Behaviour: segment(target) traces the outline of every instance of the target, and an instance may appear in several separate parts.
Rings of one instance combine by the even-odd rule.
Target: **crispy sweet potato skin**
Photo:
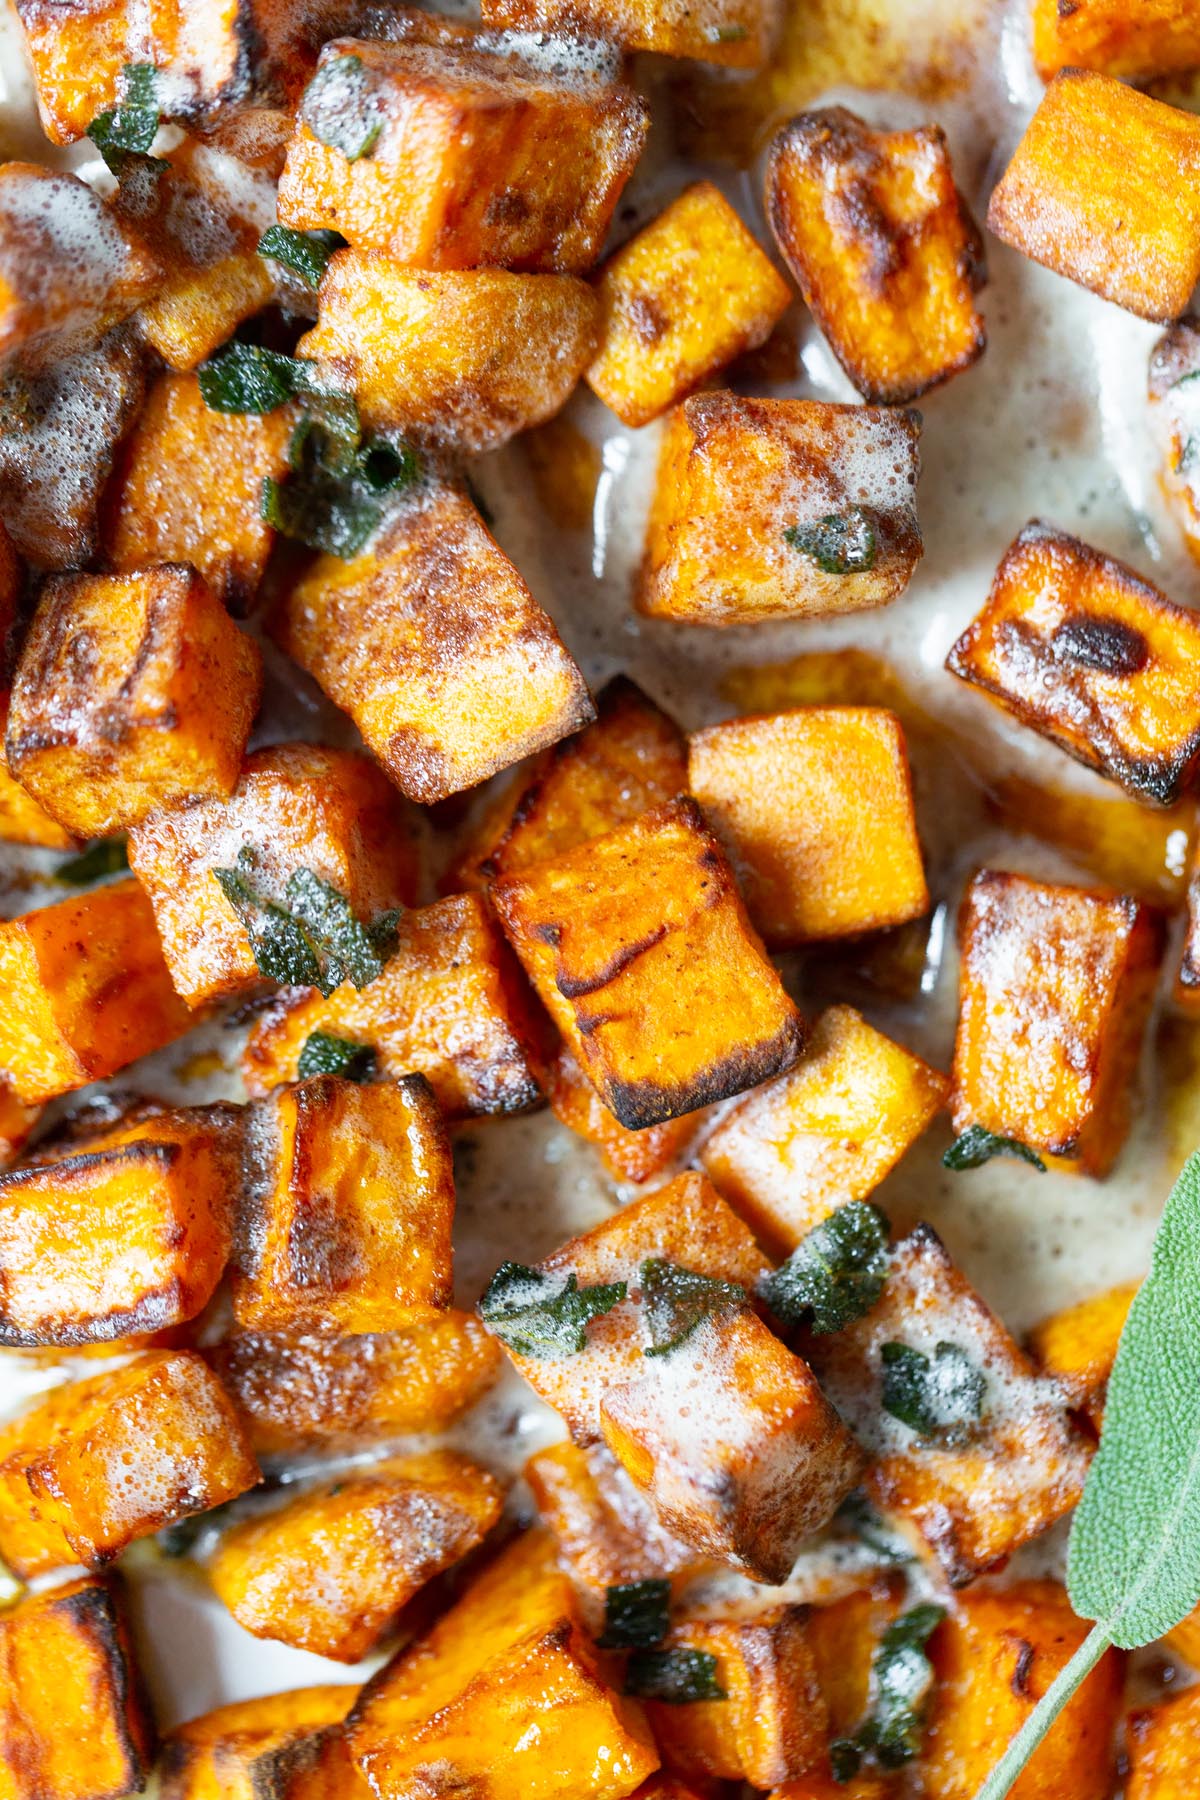
[[[549,1105],[560,1122],[595,1146],[608,1170],[619,1179],[640,1184],[659,1176],[677,1164],[709,1115],[706,1109],[684,1114],[662,1124],[632,1130],[621,1124],[598,1094],[565,1045],[550,1064],[539,1071]]]
[[[1192,114],[1165,104],[1103,74],[1068,67],[1055,75],[991,199],[987,223],[992,232],[1027,256],[1142,317],[1166,322],[1184,313],[1200,275],[1200,208],[1195,177],[1200,164],[1200,125]]]
[[[558,33],[616,41],[626,51],[644,50],[737,68],[758,68],[766,60],[780,21],[780,0],[700,0],[682,9],[664,7],[659,0],[482,0],[481,12],[485,22],[506,29]]]
[[[180,1724],[164,1741],[159,1790],[164,1800],[274,1800],[274,1789],[254,1777],[273,1773],[273,1756],[307,1740],[311,1734],[339,1726],[357,1697],[354,1686],[323,1685],[235,1702]]]
[[[1111,76],[1140,81],[1194,69],[1200,64],[1200,22],[1188,0],[1141,0],[1135,8],[1125,0],[1077,0],[1065,7],[1057,0],[1032,0],[1033,51],[1039,74],[1048,81],[1065,67],[1089,69]]]
[[[766,207],[773,233],[807,303],[850,379],[868,401],[883,404],[907,403],[976,362],[986,346],[986,332],[973,300],[987,279],[982,237],[953,180],[944,132],[932,125],[905,132],[874,131],[845,107],[832,107],[798,115],[773,140],[766,175]]]
[[[1041,882],[1001,871],[984,870],[970,883],[960,913],[960,1006],[955,1048],[953,1115],[958,1132],[975,1122],[1087,1172],[1102,1176],[1110,1167],[1124,1138],[1132,1104],[1131,1086],[1162,947],[1161,916],[1129,896]]]
[[[622,1125],[632,1128],[657,1125],[742,1090],[790,1067],[800,1053],[802,1024],[751,928],[725,856],[693,801],[681,798],[587,845],[493,884],[492,899],[513,947],[578,1063]]]
[[[555,1536],[560,1563],[570,1572],[589,1618],[598,1631],[602,1628],[607,1587],[672,1576],[683,1583],[705,1565],[694,1549],[662,1530],[651,1507],[607,1449],[601,1443],[582,1446],[566,1440],[532,1456],[522,1471],[543,1523]]]
[[[715,627],[853,611],[885,604],[905,589],[923,549],[913,501],[918,471],[919,420],[916,413],[797,400],[751,400],[720,390],[691,397],[667,415],[635,604],[648,615]],[[785,533],[831,518],[846,518],[851,507],[873,539],[868,566],[837,574],[821,568],[816,558],[791,544]]]
[[[1140,1284],[1134,1281],[1111,1289],[1057,1312],[1040,1323],[1029,1336],[1029,1350],[1040,1367],[1057,1381],[1073,1407],[1086,1411],[1098,1428],[1102,1416],[1105,1392],[1115,1359],[1117,1346],[1130,1306]]]
[[[467,45],[390,43],[341,38],[324,45],[319,69],[348,54],[361,59],[383,126],[371,155],[352,163],[316,139],[301,115],[291,142],[278,196],[279,217],[294,228],[336,228],[357,248],[377,249],[416,267],[450,270],[494,265],[532,272],[582,273],[595,261],[618,198],[643,147],[648,125],[647,104],[627,88],[600,79],[575,82],[545,74],[516,57],[495,57]],[[415,187],[411,175],[415,154],[428,176]]]
[[[649,423],[743,353],[761,347],[792,299],[790,288],[717,188],[708,182],[696,182],[606,262],[597,281],[603,332],[597,355],[586,373],[587,384],[627,424],[635,427]]]

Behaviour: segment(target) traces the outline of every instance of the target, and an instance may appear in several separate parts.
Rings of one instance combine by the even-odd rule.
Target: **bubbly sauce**
[[[1012,831],[1003,803],[1037,783],[1120,808],[1121,797],[942,670],[947,650],[981,605],[1002,552],[1026,521],[1039,516],[1130,562],[1184,606],[1200,599],[1200,578],[1159,495],[1145,400],[1147,361],[1159,332],[987,240],[990,281],[980,300],[990,343],[980,363],[925,399],[918,509],[926,548],[909,591],[881,612],[717,632],[643,620],[629,606],[659,430],[629,431],[581,388],[547,453],[518,440],[471,471],[502,541],[594,685],[624,669],[687,727],[806,698],[788,687],[789,658],[848,645],[887,660],[905,688],[920,824],[935,907],[917,1001],[893,1000],[863,984],[851,953],[787,961],[806,1011],[843,999],[943,1069],[951,1059],[957,992],[954,922],[964,879],[983,862],[1082,882],[1101,878],[1089,832],[1076,833],[1074,852]],[[687,73],[643,58],[637,79],[650,85],[655,123],[650,149],[621,206],[616,227],[624,238],[699,173],[718,182],[765,245],[771,242],[761,210],[761,150],[780,121],[803,106],[841,101],[873,122],[902,128],[935,119],[948,132],[958,183],[981,220],[989,191],[1042,91],[1028,56],[1027,0],[796,0],[778,61],[760,77]],[[1142,1273],[1165,1192],[1200,1131],[1200,1030],[1158,1015],[1150,1027],[1135,1126],[1107,1181],[1034,1172],[1005,1159],[959,1176],[940,1166],[950,1127],[943,1119],[919,1142],[874,1195],[899,1229],[927,1218],[989,1303],[1018,1335],[1052,1309]],[[532,1263],[625,1199],[589,1148],[548,1114],[474,1125],[458,1134],[457,1278],[460,1302],[469,1305],[504,1257]],[[225,1701],[317,1681],[359,1681],[364,1673],[246,1635],[190,1568],[138,1546],[125,1561],[136,1590],[144,1664],[164,1728]],[[530,1452],[562,1435],[561,1422],[511,1373],[449,1437],[501,1473],[515,1475]],[[178,1100],[243,1097],[236,1064],[242,1036],[216,1022],[120,1080]],[[728,378],[744,392],[854,401],[857,397],[799,303],[784,323],[795,331],[795,370],[734,369]],[[16,22],[6,13],[0,43],[0,152],[97,171],[87,147],[61,157],[39,136]],[[268,700],[257,742],[298,735],[344,743],[348,726],[267,646]],[[1179,891],[1188,821],[1163,820],[1153,859],[1136,846],[1127,864],[1145,892]],[[10,914],[55,895],[37,884],[53,857],[5,850],[0,900]],[[0,1360],[0,1400],[9,1408],[68,1371],[7,1353]],[[796,1593],[820,1593],[829,1559],[797,1572]],[[562,485],[566,466],[593,472],[595,492]],[[1032,1549],[1053,1567],[1061,1532]],[[740,154],[741,166],[711,159],[713,146]],[[928,720],[945,733],[931,749]]]

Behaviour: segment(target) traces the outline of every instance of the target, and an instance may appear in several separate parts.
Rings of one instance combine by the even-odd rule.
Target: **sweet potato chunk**
[[[399,509],[364,553],[349,561],[325,553],[287,595],[274,629],[279,643],[350,717],[402,792],[426,805],[468,788],[588,723],[594,713],[585,683],[557,633],[465,494],[434,485]]]
[[[442,1451],[386,1460],[301,1493],[280,1508],[236,1524],[223,1535],[209,1570],[214,1589],[241,1625],[251,1633],[340,1661],[353,1662],[368,1654],[393,1627],[402,1608],[434,1576],[462,1558],[481,1541],[499,1516],[502,1495],[494,1478],[465,1457]]]
[[[0,1169],[8,1168],[27,1142],[40,1116],[41,1108],[24,1104],[6,1081],[0,1080]]]
[[[1132,1105],[1131,1088],[1161,949],[1161,919],[1130,896],[1034,881],[1019,875],[984,869],[970,884],[960,912],[960,1011],[955,1045],[953,1115],[958,1132],[975,1123],[1096,1176],[1108,1171],[1123,1141]]]
[[[1032,0],[1033,51],[1039,74],[1047,81],[1065,67],[1091,69],[1115,77],[1143,81],[1193,69],[1200,64],[1200,22],[1188,0],[1139,0],[1135,6],[1128,0],[1072,0],[1065,6],[1058,0]]]
[[[514,57],[497,57],[468,46],[378,42],[344,38],[327,43],[301,106],[278,195],[279,218],[294,228],[336,228],[356,247],[381,250],[401,262],[427,269],[458,269],[492,265],[536,272],[583,272],[594,262],[622,190],[640,153],[649,123],[642,98],[599,75],[557,75]]]
[[[154,1756],[154,1733],[133,1661],[120,1590],[114,1582],[82,1579],[37,1593],[0,1615],[0,1788],[10,1800],[114,1800],[143,1788]]]
[[[0,750],[0,840],[57,848],[70,848],[75,840],[34,801],[10,774]],[[0,739],[6,729],[10,698],[10,683],[14,630],[23,580],[22,565],[7,529],[0,522]],[[0,1125],[0,1139],[4,1135]]]
[[[661,0],[482,0],[482,17],[486,23],[508,29],[566,34],[615,40],[625,51],[643,50],[737,68],[757,68],[766,61],[780,19],[779,0],[694,0],[685,7],[661,4]]]
[[[1058,1384],[1041,1377],[955,1266],[931,1227],[920,1226],[891,1250],[882,1296],[870,1312],[843,1330],[811,1339],[810,1354],[828,1396],[875,1457],[865,1483],[878,1504],[907,1518],[935,1551],[952,1585],[961,1585],[1008,1556],[1070,1510],[1078,1498],[1089,1460],[1090,1447],[1070,1422]],[[945,1363],[943,1388],[956,1387],[953,1407],[944,1403],[937,1383]]]
[[[1200,165],[1200,123],[1192,114],[1167,105],[1107,76],[1070,67],[1055,75],[990,201],[988,229],[1028,257],[1144,318],[1167,321],[1183,313],[1200,276],[1200,194],[1195,177]]]
[[[816,707],[727,721],[694,734],[689,745],[689,786],[728,848],[752,921],[769,944],[784,945],[857,934],[903,924],[928,912],[929,902],[916,826],[906,744],[900,720],[891,712],[870,707]]]
[[[1065,1308],[1040,1323],[1029,1336],[1029,1349],[1040,1368],[1056,1380],[1073,1408],[1086,1411],[1098,1427],[1102,1417],[1105,1392],[1115,1359],[1119,1339],[1139,1282],[1124,1284]]]
[[[256,882],[282,900],[288,877],[298,868],[308,869],[343,895],[357,919],[370,920],[414,898],[417,874],[415,841],[395,790],[369,758],[351,752],[298,743],[272,746],[249,755],[229,799],[195,796],[156,812],[130,834],[129,861],[150,897],[168,966],[177,990],[191,1006],[256,986],[262,981],[244,924],[235,914],[212,871],[235,866],[242,846],[250,845],[257,855]]]
[[[589,386],[627,425],[638,427],[659,416],[738,356],[763,344],[792,299],[790,288],[714,184],[700,181],[686,190],[605,263],[597,284],[602,316],[602,342],[586,377]]]
[[[319,322],[297,346],[299,354],[329,362],[353,386],[364,423],[374,429],[399,431],[414,441],[478,452],[496,447],[520,431],[547,420],[562,407],[594,353],[599,309],[592,289],[572,275],[519,275],[496,269],[440,272],[411,269],[377,252],[346,249],[332,258],[321,284]]]
[[[67,1347],[156,1332],[195,1318],[211,1297],[228,1261],[234,1203],[240,1176],[240,1121],[234,1107],[215,1106],[162,1111],[107,1132],[57,1145],[31,1165],[0,1175],[0,1344]]]
[[[876,1030],[850,1007],[831,1007],[817,1020],[805,1057],[790,1073],[748,1095],[720,1120],[701,1146],[700,1159],[712,1182],[763,1242],[782,1254],[790,1252],[810,1230],[843,1204],[866,1199],[945,1103],[948,1085],[944,1076]]]
[[[507,946],[480,897],[461,894],[409,914],[399,924],[399,946],[380,976],[361,990],[343,984],[327,1001],[314,991],[281,995],[273,1008],[259,1015],[247,1042],[242,1071],[251,1094],[262,1094],[282,1081],[295,1079],[304,1045],[314,1031],[338,1035],[374,1050],[379,1074],[395,1077],[414,1070],[426,1076],[446,1117],[526,1111],[542,1099],[533,1066],[543,1027]]]
[[[494,1383],[503,1361],[496,1342],[476,1318],[452,1310],[389,1333],[343,1338],[319,1334],[239,1334],[206,1353],[242,1418],[251,1446],[259,1454],[322,1448],[352,1448],[361,1443],[442,1429],[468,1408]]]
[[[0,983],[7,1000],[0,1012],[0,1065],[20,1100],[31,1105],[111,1075],[138,1058],[164,1046],[189,1028],[189,1013],[172,988],[156,934],[150,903],[132,878],[101,886],[0,924]]]
[[[198,1355],[155,1350],[141,1353],[114,1370],[56,1389],[0,1431],[0,1555],[14,1572],[25,1578],[71,1563],[100,1567],[134,1541],[187,1514],[204,1511],[254,1486],[260,1475],[227,1396]]]
[[[560,1122],[597,1147],[605,1166],[619,1179],[642,1184],[665,1171],[678,1161],[708,1115],[705,1109],[683,1115],[662,1124],[634,1130],[622,1125],[600,1098],[568,1049],[562,1047],[550,1066],[540,1071],[549,1104]]]
[[[236,1702],[192,1719],[176,1728],[164,1741],[159,1783],[160,1800],[268,1800],[275,1800],[274,1789],[254,1777],[274,1772],[274,1757],[315,1734],[339,1726],[358,1695],[354,1686],[324,1685]]]
[[[694,1549],[663,1531],[649,1505],[604,1445],[563,1442],[538,1453],[527,1462],[522,1474],[532,1492],[542,1522],[555,1536],[560,1561],[572,1576],[590,1621],[598,1635],[604,1623],[607,1589],[652,1579],[695,1574],[700,1562]]]
[[[937,1676],[922,1762],[924,1789],[930,1800],[970,1800],[992,1769],[1000,1749],[1012,1739],[1086,1635],[1089,1626],[1075,1616],[1060,1584],[1049,1580],[1023,1580],[999,1592],[964,1594],[930,1641],[929,1652]],[[1069,1794],[1073,1800],[1105,1800],[1113,1781],[1113,1722],[1121,1704],[1123,1661],[1121,1653],[1110,1648],[1060,1714],[1055,1727],[1031,1756],[1013,1790],[1015,1800],[1051,1800]]]
[[[46,583],[16,671],[4,749],[9,769],[69,831],[95,838],[142,821],[153,808],[194,795],[228,795],[235,784],[261,689],[261,657],[256,645],[239,631],[194,569],[179,563],[121,575],[76,574],[53,577]]]
[[[687,789],[687,761],[684,740],[676,725],[631,680],[617,676],[596,695],[596,719],[576,735],[562,740],[540,758],[529,773],[516,775],[461,853],[451,874],[457,884],[470,889],[551,859],[633,821],[649,808],[668,802]]]
[[[803,1025],[752,931],[726,859],[693,800],[677,800],[557,859],[502,879],[492,888],[493,901],[516,952],[583,1071],[623,1126],[654,1126],[745,1089],[793,1065],[800,1051]]]
[[[253,1103],[246,1125],[246,1182],[239,1221],[233,1290],[234,1317],[241,1328],[259,1331],[319,1329],[350,1334],[387,1331],[415,1323],[448,1306],[451,1295],[451,1231],[454,1191],[450,1144],[429,1084],[419,1075],[364,1085],[323,1074]]]
[[[526,1536],[505,1552],[426,1636],[387,1665],[367,1685],[350,1719],[352,1751],[378,1800],[398,1800],[419,1790],[431,1800],[470,1790],[481,1800],[575,1800],[583,1792],[593,1800],[621,1800],[659,1765],[641,1709],[605,1686],[567,1577],[555,1570],[547,1540]]]
[[[260,515],[263,478],[281,479],[287,469],[287,447],[293,421],[288,407],[268,414],[228,415],[212,410],[203,403],[195,375],[167,372],[154,384],[105,495],[103,539],[104,557],[115,570],[128,571],[168,562],[193,563],[217,599],[241,612],[257,590],[275,533]]]
[[[1185,1800],[1200,1781],[1200,1688],[1193,1687],[1154,1706],[1136,1711],[1129,1716],[1126,1735],[1129,1772],[1123,1790],[1128,1800]]]
[[[637,603],[648,614],[712,627],[845,612],[886,604],[906,587],[923,548],[915,512],[919,423],[915,413],[799,400],[751,400],[716,391],[686,400],[669,415],[663,436]]]
[[[945,666],[984,691],[1022,721],[1139,798],[1166,804],[1175,802],[1200,765],[1200,704],[1193,673],[1200,646],[1200,626],[1193,612],[1177,606],[1125,565],[1036,520],[1024,528],[1001,562],[985,607],[952,648]]]
[[[1041,781],[1015,772],[997,772],[990,779],[984,802],[989,816],[1010,832],[1033,835],[1065,852],[1104,885],[1133,893],[1139,898],[1175,911],[1186,897],[1188,844],[1196,832],[1196,807],[1190,797],[1171,807],[1152,807],[1125,794],[1067,780]]]

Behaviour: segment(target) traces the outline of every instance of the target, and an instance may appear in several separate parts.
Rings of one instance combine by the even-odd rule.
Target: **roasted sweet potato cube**
[[[773,1790],[768,1800],[893,1800],[897,1793],[896,1777],[863,1770],[845,1782],[838,1781],[828,1766],[818,1766]]]
[[[930,1800],[970,1800],[995,1764],[997,1754],[1016,1734],[1090,1629],[1074,1615],[1062,1586],[1051,1580],[1022,1580],[1000,1591],[964,1594],[928,1643],[937,1678],[922,1757],[923,1788]],[[1012,1791],[1017,1800],[1053,1800],[1068,1793],[1075,1800],[1106,1800],[1114,1779],[1113,1723],[1122,1702],[1123,1656],[1110,1648],[1063,1709],[1054,1728],[1031,1756]]]
[[[157,937],[151,905],[135,880],[128,879],[101,886],[0,924],[0,983],[7,1000],[0,1012],[0,1066],[20,1100],[33,1105],[112,1074],[138,1058],[164,1046],[189,1028],[190,1016],[172,988]]]
[[[354,1662],[368,1654],[394,1626],[402,1610],[426,1583],[478,1545],[499,1516],[502,1495],[494,1478],[466,1458],[445,1450],[389,1459],[301,1493],[276,1510],[242,1521],[224,1533],[208,1571],[215,1590],[241,1626],[253,1634],[341,1661]]]
[[[530,772],[515,776],[458,857],[452,876],[459,886],[471,888],[551,859],[633,821],[649,808],[668,802],[687,789],[686,746],[678,727],[632,681],[617,676],[597,694],[595,721],[543,754]]]
[[[240,1122],[237,1109],[220,1104],[190,1109],[168,1110],[92,1138],[72,1141],[30,1165],[0,1175],[0,1342],[8,1346],[69,1347],[160,1331],[193,1319],[210,1300],[228,1260],[235,1200],[240,1178]]]
[[[915,413],[813,401],[745,399],[724,391],[686,399],[666,419],[636,604],[649,615],[718,627],[845,612],[885,604],[905,589],[923,548],[915,512],[919,423]]]
[[[766,207],[773,234],[816,320],[854,386],[871,402],[891,404],[909,402],[972,364],[984,351],[987,336],[974,299],[986,279],[982,237],[954,182],[944,132],[934,124],[896,132],[874,130],[848,109],[837,106],[800,114],[781,129],[772,143],[766,174]]]
[[[246,1179],[239,1218],[233,1289],[234,1316],[241,1329],[368,1333],[403,1328],[447,1307],[451,1296],[451,1229],[454,1207],[454,1184],[449,1139],[428,1082],[420,1075],[366,1084],[322,1074],[253,1103],[246,1125]]]
[[[379,1074],[394,1077],[416,1071],[426,1076],[446,1117],[522,1112],[538,1104],[542,1095],[533,1069],[545,1031],[515,961],[480,896],[461,894],[406,915],[400,923],[398,948],[380,976],[361,990],[343,984],[327,1001],[314,992],[280,996],[275,1006],[259,1016],[247,1041],[242,1071],[251,1094],[262,1094],[282,1081],[295,1079],[302,1050],[314,1031],[340,1036],[373,1049]]]
[[[468,788],[588,723],[594,711],[582,676],[547,617],[464,493],[435,484],[396,511],[368,549],[349,561],[323,554],[285,597],[274,629],[279,643],[350,717],[402,793],[426,805]]]
[[[268,1800],[275,1800],[272,1788],[254,1780],[255,1765],[262,1774],[269,1758],[316,1733],[340,1725],[358,1694],[354,1686],[324,1685],[234,1702],[179,1725],[164,1741],[159,1783],[160,1800]]]
[[[647,1716],[666,1763],[686,1775],[747,1782],[760,1790],[799,1774],[823,1759],[826,1741],[824,1710],[801,1607],[778,1607],[750,1620],[735,1617],[689,1620],[674,1627],[662,1641],[664,1650],[698,1651],[715,1659],[714,1679],[726,1697],[682,1705],[648,1699]]]
[[[916,829],[909,764],[902,725],[894,713],[867,707],[813,707],[728,721],[694,733],[689,746],[689,786],[729,850],[753,922],[768,943],[784,945],[857,934],[903,924],[928,912],[929,898]]]
[[[375,429],[399,431],[412,440],[476,453],[496,447],[520,431],[547,420],[562,407],[590,360],[597,341],[598,306],[591,288],[574,276],[522,275],[495,269],[438,272],[412,269],[377,252],[346,249],[332,257],[321,285],[318,323],[297,346],[300,354],[327,362],[353,386],[364,423]]]
[[[958,1132],[975,1123],[1096,1176],[1108,1171],[1123,1141],[1130,1115],[1133,1081],[1162,944],[1161,920],[1155,912],[1129,896],[1041,882],[1002,871],[984,870],[970,883],[959,914],[960,998],[953,1073],[953,1119]]]
[[[287,447],[294,420],[286,406],[268,414],[225,415],[204,405],[195,375],[167,372],[156,381],[115,470],[104,500],[103,547],[105,558],[115,570],[130,571],[166,562],[193,563],[216,598],[235,610],[242,611],[257,589],[274,539],[274,529],[260,517],[263,478],[282,479],[287,467]]]
[[[269,1795],[271,1800],[365,1800],[369,1791],[353,1760],[344,1727],[333,1725],[298,1737],[276,1748],[260,1753],[250,1764],[248,1774],[254,1796]]]
[[[987,221],[990,231],[1028,257],[1144,318],[1167,321],[1184,313],[1200,275],[1200,195],[1194,175],[1200,167],[1200,120],[1104,75],[1070,67],[1055,75],[991,199]]]
[[[350,1719],[351,1750],[378,1800],[398,1800],[418,1789],[432,1800],[471,1789],[483,1800],[575,1800],[582,1791],[596,1800],[622,1800],[659,1764],[640,1706],[615,1694],[603,1681],[568,1579],[555,1568],[547,1539],[525,1536],[505,1552],[423,1639],[394,1659],[368,1683]]]
[[[1090,1445],[1072,1425],[1058,1384],[1041,1376],[955,1266],[932,1228],[921,1225],[891,1250],[882,1296],[871,1311],[839,1332],[811,1338],[809,1353],[832,1404],[853,1422],[874,1458],[865,1485],[881,1507],[900,1514],[918,1530],[938,1557],[952,1585],[964,1584],[1048,1528],[1075,1505],[1088,1467]],[[952,1405],[940,1397],[952,1385],[958,1397]],[[902,1412],[883,1408],[884,1396]]]
[[[0,1080],[0,1169],[8,1168],[24,1147],[40,1117],[41,1107],[25,1105],[7,1082]]]
[[[0,841],[62,850],[71,849],[76,845],[76,838],[47,813],[8,771],[0,747]],[[5,691],[0,697],[0,739],[6,730],[10,695]]]
[[[0,1431],[0,1556],[23,1579],[73,1562],[99,1567],[132,1543],[178,1518],[213,1507],[253,1486],[260,1477],[230,1401],[201,1358],[193,1353],[157,1350],[142,1352],[113,1370],[56,1389]]]
[[[742,354],[763,344],[792,299],[790,288],[718,189],[709,182],[696,182],[607,261],[597,282],[602,321],[601,345],[586,377],[589,386],[626,424],[636,427],[651,421]]]
[[[808,1614],[806,1636],[815,1664],[818,1686],[826,1708],[830,1740],[853,1736],[870,1710],[872,1664],[883,1633],[900,1611],[895,1584],[877,1579],[871,1588],[855,1590],[826,1605],[816,1606]]]
[[[1133,6],[1126,0],[1068,0],[1032,0],[1033,53],[1040,75],[1047,81],[1065,67],[1092,69],[1114,77],[1144,81],[1200,67],[1200,22],[1188,0],[1140,0]]]
[[[815,1226],[843,1204],[866,1199],[946,1102],[948,1082],[926,1063],[873,1028],[852,1008],[830,1007],[817,1021],[805,1056],[790,1073],[752,1093],[722,1117],[701,1146],[700,1160],[716,1187],[765,1244],[785,1255]]]
[[[278,196],[279,218],[294,228],[336,228],[357,248],[377,249],[418,268],[459,269],[491,265],[535,272],[583,272],[595,261],[621,191],[641,152],[649,122],[644,100],[602,76],[554,74],[517,58],[493,56],[473,48],[341,39],[326,43],[300,109]]]
[[[1129,1800],[1185,1800],[1200,1781],[1200,1688],[1192,1687],[1181,1693],[1128,1715],[1126,1738],[1129,1772],[1122,1790]]]
[[[116,575],[80,574],[51,577],[45,585],[17,668],[4,746],[8,768],[58,820],[81,837],[97,837],[140,822],[154,808],[194,794],[228,795],[235,784],[259,698],[262,660],[256,645],[238,630],[196,571],[183,563]]]
[[[154,1733],[134,1664],[120,1588],[112,1581],[81,1579],[37,1593],[0,1615],[0,1788],[10,1800],[114,1800],[144,1787],[154,1755]]]
[[[1115,1359],[1118,1343],[1130,1306],[1140,1283],[1124,1284],[1067,1307],[1041,1322],[1029,1336],[1029,1350],[1041,1369],[1056,1380],[1071,1406],[1088,1413],[1098,1428],[1102,1416],[1105,1393]]]
[[[282,901],[289,876],[298,868],[308,869],[344,896],[356,917],[368,921],[414,899],[417,879],[417,844],[398,795],[373,762],[353,752],[297,743],[275,745],[247,756],[235,789],[228,798],[195,796],[156,812],[129,835],[129,860],[152,902],[165,956],[177,990],[191,1006],[259,985],[261,978],[247,932],[214,876],[213,869],[236,866],[238,852],[247,844],[256,852],[256,881]]]
[[[577,1061],[621,1124],[633,1128],[657,1125],[743,1090],[793,1065],[802,1045],[802,1023],[750,925],[729,865],[693,800],[681,799],[647,812],[631,824],[520,874],[504,876],[492,887],[493,902],[517,954]]]
[[[674,1576],[687,1580],[702,1564],[695,1550],[663,1530],[648,1503],[604,1445],[563,1442],[538,1453],[527,1461],[523,1472],[543,1524],[554,1533],[560,1561],[572,1576],[589,1619],[599,1634],[605,1620],[607,1588]]]
[[[701,0],[684,8],[663,5],[657,0],[482,0],[481,12],[485,23],[508,29],[613,39],[627,51],[642,50],[737,68],[757,68],[766,61],[781,17],[778,0]]]
[[[600,1098],[568,1049],[562,1048],[549,1066],[540,1071],[548,1102],[560,1122],[595,1146],[608,1170],[623,1181],[642,1183],[662,1174],[678,1162],[708,1116],[706,1109],[683,1115],[659,1125],[633,1130],[622,1125]]]
[[[1200,1607],[1196,1607],[1177,1625],[1164,1635],[1163,1642],[1172,1655],[1180,1658],[1194,1669],[1200,1668]]]
[[[945,666],[1083,763],[1119,783],[1137,797],[1167,805],[1177,800],[1200,766],[1200,701],[1192,675],[1200,647],[1200,626],[1193,612],[1177,606],[1125,565],[1036,520],[1023,530],[1002,559],[985,607],[951,649]]]
[[[1156,807],[1095,783],[1084,784],[1070,779],[1036,780],[1012,770],[991,777],[984,802],[989,816],[1008,831],[1035,836],[1061,850],[1104,885],[1134,893],[1139,898],[1175,911],[1186,897],[1188,848],[1198,828],[1195,802],[1189,797],[1171,807]]]

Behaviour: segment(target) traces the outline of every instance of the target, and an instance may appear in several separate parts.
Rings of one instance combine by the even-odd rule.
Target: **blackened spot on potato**
[[[1063,620],[1052,634],[1051,645],[1056,659],[1107,675],[1131,675],[1143,670],[1150,658],[1149,644],[1139,630],[1119,620],[1077,615]]]

